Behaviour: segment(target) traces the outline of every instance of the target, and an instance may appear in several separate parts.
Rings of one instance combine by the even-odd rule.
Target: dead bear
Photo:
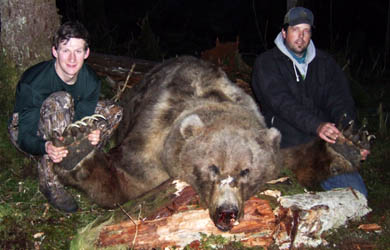
[[[256,104],[251,97],[229,80],[223,71],[210,63],[191,57],[186,56],[169,60],[160,64],[147,73],[142,81],[133,87],[124,99],[124,119],[118,130],[120,144],[107,154],[94,150],[75,166],[55,166],[55,170],[65,184],[72,185],[84,191],[95,202],[104,207],[112,207],[137,197],[158,186],[170,178],[180,179],[190,184],[198,193],[204,206],[208,208],[211,218],[220,230],[227,231],[242,217],[244,201],[254,194],[268,181],[277,177],[280,167],[279,145],[281,135],[275,128],[267,128]]]
[[[356,129],[352,120],[344,127],[342,117],[337,128],[343,133],[337,138],[336,143],[332,144],[328,143],[321,139],[317,138],[307,144],[299,145],[289,148],[281,149],[282,166],[291,169],[295,175],[299,183],[305,187],[312,189],[318,188],[319,183],[332,176],[359,170],[362,158],[360,152],[361,149],[365,149],[370,150],[370,143],[375,136],[369,134],[365,128]]]

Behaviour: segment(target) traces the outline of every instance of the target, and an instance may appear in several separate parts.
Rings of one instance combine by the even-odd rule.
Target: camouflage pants
[[[65,212],[72,212],[76,211],[78,207],[77,203],[73,198],[66,190],[55,173],[53,163],[47,154],[40,156],[33,156],[21,150],[17,142],[19,123],[19,117],[18,113],[14,113],[10,124],[8,128],[10,139],[17,149],[24,153],[28,156],[38,161],[39,188],[51,205]],[[62,135],[67,126],[72,123],[74,115],[74,101],[70,94],[63,92],[55,92],[48,97],[43,103],[40,110],[40,117],[37,134],[46,140],[50,140],[55,136]],[[107,142],[118,125],[122,118],[123,113],[122,108],[110,101],[99,101],[95,110],[95,114],[103,115],[107,121],[107,125],[101,131],[101,137],[97,148],[101,149]]]
[[[38,161],[39,189],[48,200],[50,204],[59,209],[66,212],[73,212],[77,210],[77,203],[73,198],[66,190],[55,173],[53,163],[50,159],[47,154],[40,156],[34,156],[21,150],[17,142],[19,123],[19,113],[14,113],[8,129],[11,142],[15,145],[15,147],[28,156]],[[74,101],[70,94],[63,92],[55,92],[48,97],[43,103],[40,110],[40,117],[37,134],[46,140],[50,140],[55,136],[62,135],[67,126],[72,123],[74,115]],[[122,108],[110,101],[99,101],[94,113],[102,115],[107,119],[107,125],[101,131],[100,143],[96,146],[100,149],[105,145],[118,125],[122,118],[123,113]]]
[[[72,123],[74,115],[74,103],[73,99],[69,93],[61,91],[62,92],[56,92],[52,94],[44,101],[40,110],[40,117],[37,134],[46,140],[50,140],[56,134],[61,135],[67,126]],[[99,114],[104,116],[108,122],[108,126],[101,131],[101,138],[97,148],[102,149],[109,139],[121,120],[123,115],[123,111],[121,107],[112,102],[107,100],[99,101],[95,110],[95,114]],[[14,113],[8,129],[11,142],[21,151],[31,157],[34,157],[21,150],[17,142],[19,117],[18,113]]]

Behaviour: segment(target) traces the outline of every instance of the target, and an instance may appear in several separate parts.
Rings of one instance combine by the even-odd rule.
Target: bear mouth
[[[238,213],[238,209],[235,208],[231,209],[225,209],[220,207],[220,208],[217,209],[214,222],[217,228],[222,231],[229,231],[232,227],[238,223],[237,219]]]

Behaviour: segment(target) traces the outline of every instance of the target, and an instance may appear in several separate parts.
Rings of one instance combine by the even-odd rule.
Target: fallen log
[[[145,249],[173,247],[180,248],[190,244],[199,245],[203,236],[218,235],[235,241],[239,241],[248,246],[259,246],[268,247],[273,241],[272,235],[275,229],[275,217],[268,201],[253,197],[245,202],[245,217],[229,232],[219,231],[210,218],[208,211],[199,206],[199,197],[190,186],[177,181],[173,184],[178,188],[172,189],[172,183],[162,185],[146,197],[130,203],[134,206],[126,204],[119,209],[114,211],[110,219],[99,219],[79,231],[71,244],[71,249],[103,249],[107,248],[114,249]],[[162,196],[154,196],[158,193],[167,193]],[[165,202],[165,199],[171,197],[169,202]],[[153,212],[147,211],[149,207]]]
[[[134,65],[134,68],[131,73],[131,75],[127,82],[128,87],[131,87],[138,83],[149,70],[159,63],[158,62],[108,54],[96,53],[91,53],[86,63],[101,77],[109,83],[111,88],[118,89],[122,86]],[[222,49],[219,47],[223,46],[223,48],[228,47],[229,43],[226,45],[217,43],[215,48],[208,50],[203,53],[202,59],[210,61],[221,67],[229,76],[233,82],[234,82],[246,92],[251,95],[253,95],[249,84],[251,68],[243,62],[238,50],[235,46],[235,50],[229,49]],[[231,59],[228,61],[222,59],[226,57]],[[220,64],[221,61],[230,64]],[[233,62],[235,66],[233,67]]]
[[[249,200],[245,203],[245,215],[241,222],[229,232],[223,232],[217,229],[211,220],[209,216],[208,210],[199,207],[199,201],[198,197],[191,187],[187,186],[180,193],[173,201],[172,203],[156,212],[156,214],[147,218],[135,220],[130,219],[116,224],[104,226],[101,230],[96,245],[99,247],[106,247],[122,245],[137,249],[149,249],[154,248],[177,247],[182,248],[185,246],[201,240],[202,235],[220,235],[226,238],[243,242],[243,244],[250,246],[268,246],[273,242],[272,235],[275,228],[275,217],[271,208],[268,202],[254,197]]]
[[[132,206],[125,205],[118,210],[114,211],[110,220],[99,220],[82,229],[72,242],[71,249],[124,249],[181,248],[190,245],[200,249],[200,242],[204,236],[216,235],[235,241],[239,241],[248,246],[261,246],[265,248],[276,245],[281,249],[287,249],[303,247],[315,247],[328,244],[323,238],[323,233],[329,230],[346,224],[351,220],[358,220],[370,211],[365,197],[360,193],[349,188],[335,190],[324,192],[299,194],[291,196],[283,196],[278,198],[279,206],[273,211],[268,201],[253,197],[245,202],[244,216],[242,220],[228,232],[222,232],[218,230],[210,219],[208,211],[199,206],[199,198],[192,188],[185,183],[176,181],[161,186],[142,199],[132,202]],[[138,218],[130,217],[138,214]],[[165,193],[161,196],[155,195]]]
[[[367,199],[361,193],[350,188],[344,188],[342,189],[336,189],[325,192],[309,193],[280,197],[278,201],[280,205],[275,211],[277,218],[277,229],[274,234],[275,242],[281,249],[286,249],[297,248],[305,246],[315,247],[328,244],[322,237],[323,233],[329,229],[336,228],[346,224],[349,220],[358,220],[372,210],[367,205]]]
[[[91,66],[97,73],[99,75],[105,76],[109,76],[115,79],[116,78],[123,80],[125,79],[133,64],[135,64],[134,75],[142,75],[142,76],[158,63],[158,62],[132,58],[123,56],[119,56],[107,54],[95,53],[91,53],[87,60],[87,64]]]

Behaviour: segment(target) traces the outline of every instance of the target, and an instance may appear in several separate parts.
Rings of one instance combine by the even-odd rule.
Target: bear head
[[[204,113],[195,113],[188,115],[178,123],[176,133],[168,137],[166,148],[172,151],[165,152],[167,169],[171,177],[176,177],[189,183],[197,192],[203,205],[209,209],[210,217],[218,228],[223,231],[229,230],[236,224],[243,215],[243,206],[245,201],[256,192],[268,181],[277,176],[279,169],[279,151],[280,135],[279,131],[273,128],[269,129],[252,117],[248,116],[243,112],[234,116],[223,111],[209,110]]]

